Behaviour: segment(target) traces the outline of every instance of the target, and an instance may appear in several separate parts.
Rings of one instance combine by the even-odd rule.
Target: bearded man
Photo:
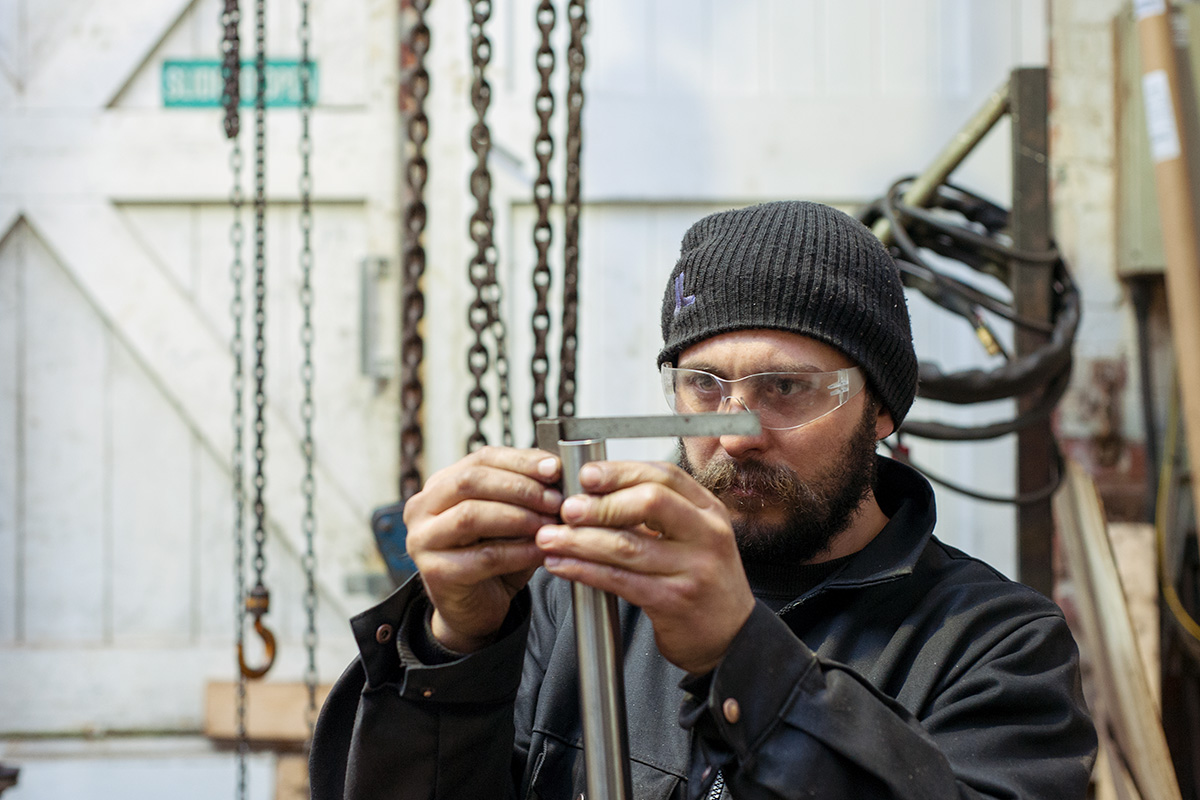
[[[932,487],[911,468],[875,454],[876,442],[898,427],[916,396],[917,364],[899,272],[885,248],[856,220],[831,208],[806,202],[777,202],[707,216],[688,229],[664,296],[659,364],[667,400],[678,413],[755,411],[763,427],[760,434],[687,439],[680,444],[679,463],[605,462],[585,465],[579,477],[586,494],[562,498],[558,458],[539,450],[484,448],[434,475],[405,508],[409,552],[420,574],[352,623],[361,652],[327,699],[314,736],[310,772],[313,798],[581,798],[585,792],[574,632],[568,578],[619,596],[633,793],[640,800],[688,798],[1009,798],[1084,799],[1097,742],[1080,690],[1077,649],[1059,609],[1049,600],[935,538]]]

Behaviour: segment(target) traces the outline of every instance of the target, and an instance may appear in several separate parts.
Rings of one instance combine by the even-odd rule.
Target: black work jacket
[[[776,614],[760,602],[717,668],[706,676],[687,676],[657,653],[650,624],[637,608],[621,603],[631,767],[636,800],[705,797],[720,770],[733,798],[847,798],[1079,800],[1085,797],[1096,749],[1096,735],[1081,694],[1077,648],[1056,604],[933,537],[934,505],[929,483],[909,468],[882,458],[877,496],[890,521],[873,541],[824,582]],[[442,664],[422,665],[407,643],[424,632],[425,600],[418,577],[351,622],[361,653],[335,686],[319,717],[311,752],[310,781],[314,800],[542,798],[577,798],[584,791],[574,632],[568,584],[541,570],[514,602],[503,638],[482,651]]]

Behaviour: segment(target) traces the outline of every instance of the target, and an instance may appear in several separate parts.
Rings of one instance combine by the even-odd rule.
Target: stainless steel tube
[[[587,800],[632,800],[621,647],[616,598],[611,594],[574,582],[572,592],[576,628],[587,792]],[[588,462],[606,460],[606,450],[603,438],[580,441],[559,441],[564,493],[568,496],[582,492],[579,477],[580,468]]]

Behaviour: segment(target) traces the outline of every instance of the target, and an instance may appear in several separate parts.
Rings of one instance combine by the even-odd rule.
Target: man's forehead
[[[719,334],[688,347],[680,355],[677,366],[699,369],[749,371],[830,371],[855,366],[854,362],[834,347],[811,337],[790,331],[770,329],[748,329]]]

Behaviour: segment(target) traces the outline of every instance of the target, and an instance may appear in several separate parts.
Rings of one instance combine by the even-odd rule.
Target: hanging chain
[[[430,0],[405,0],[404,7],[416,16],[406,28],[407,34],[401,45],[401,67],[404,73],[400,88],[400,110],[406,121],[406,152],[405,175],[408,193],[404,216],[404,249],[402,259],[401,311],[402,315],[400,405],[400,498],[404,502],[421,489],[422,481],[418,463],[423,450],[423,437],[420,414],[424,395],[420,372],[424,354],[424,345],[419,326],[423,318],[425,301],[422,286],[426,264],[423,236],[426,223],[424,193],[428,172],[424,148],[429,134],[429,124],[424,105],[430,89],[430,78],[425,66],[425,59],[430,47],[430,32],[425,20]]]
[[[264,665],[256,668],[247,667],[243,650],[239,648],[239,665],[242,675],[248,678],[262,678],[273,665],[275,656],[275,637],[261,619],[269,610],[270,602],[269,593],[264,583],[266,522],[265,483],[266,433],[265,412],[266,399],[265,384],[266,261],[265,256],[265,106],[266,84],[265,31],[265,0],[255,0],[256,70],[255,125],[254,269],[255,325],[254,403],[255,407],[254,431],[255,435],[253,454],[255,463],[253,505],[255,516],[254,540],[255,544],[254,560],[255,584],[245,598],[245,609],[254,619],[254,628],[262,640],[266,652]]]
[[[302,239],[300,262],[302,277],[300,296],[302,311],[301,339],[303,350],[301,373],[303,396],[300,410],[303,429],[302,451],[305,469],[301,484],[304,503],[302,526],[305,542],[305,552],[301,560],[305,578],[304,606],[306,617],[306,628],[303,638],[307,659],[304,676],[308,697],[306,713],[310,743],[317,714],[316,698],[318,678],[316,659],[317,634],[316,625],[317,595],[316,591],[314,442],[313,438],[314,400],[313,394],[314,370],[312,354],[314,335],[312,319],[313,298],[312,279],[313,258],[312,241],[312,181],[311,168],[312,140],[310,128],[312,103],[311,80],[309,0],[300,0],[300,79],[301,97],[300,110],[301,132],[299,150],[301,158],[300,195],[300,227]]]
[[[533,241],[537,251],[537,262],[533,272],[533,283],[536,300],[532,321],[534,351],[531,361],[531,370],[534,383],[531,416],[534,423],[549,416],[550,412],[546,389],[549,366],[547,343],[550,325],[548,302],[551,280],[548,256],[552,238],[550,212],[553,201],[553,187],[550,175],[550,164],[554,150],[554,141],[551,132],[551,121],[555,104],[551,81],[555,65],[552,35],[557,20],[553,0],[540,0],[535,17],[542,37],[536,55],[536,66],[541,80],[535,101],[535,108],[539,121],[539,131],[535,139],[534,151],[538,164],[538,175],[534,184],[534,199],[538,215],[533,231]]]
[[[222,76],[223,80],[222,103],[224,111],[224,127],[226,138],[236,141],[240,131],[240,36],[239,31],[240,17],[239,0],[225,0],[220,22],[223,28],[223,36],[221,45],[222,55]]]
[[[475,289],[475,297],[469,308],[468,320],[475,338],[468,352],[468,367],[475,382],[468,396],[468,412],[475,427],[467,442],[468,452],[488,444],[481,426],[490,406],[489,397],[483,383],[490,364],[490,355],[484,340],[484,331],[491,333],[496,347],[496,369],[499,380],[498,404],[502,415],[503,444],[511,446],[513,442],[504,323],[500,315],[500,291],[496,273],[496,249],[493,238],[493,215],[490,203],[491,178],[487,162],[491,147],[490,134],[486,121],[491,89],[484,76],[491,52],[491,44],[483,28],[491,15],[491,0],[469,0],[472,12],[471,37],[472,80],[471,101],[476,113],[476,121],[471,131],[471,146],[476,155],[476,166],[471,174],[470,187],[477,204],[470,221],[470,234],[477,247],[469,266],[469,278]]]
[[[255,48],[256,92],[254,110],[254,299],[255,351],[254,378],[255,434],[254,451],[255,469],[253,481],[255,525],[253,534],[255,549],[253,562],[256,584],[251,594],[263,589],[264,556],[266,514],[265,499],[265,385],[266,260],[265,255],[265,91],[266,85],[265,50],[265,0],[255,0]]]
[[[225,135],[232,143],[230,162],[232,181],[230,204],[233,215],[230,237],[233,253],[230,272],[232,295],[230,310],[233,331],[230,349],[234,367],[231,385],[233,395],[232,412],[233,443],[231,465],[234,511],[235,634],[237,651],[243,651],[245,618],[244,593],[245,534],[244,435],[245,418],[243,406],[245,383],[243,358],[244,340],[242,329],[244,317],[243,285],[245,272],[242,257],[244,238],[242,211],[244,200],[241,185],[243,158],[240,143],[240,17],[239,0],[225,0],[220,22],[223,28],[222,59],[224,126]],[[247,794],[246,680],[239,667],[237,674],[235,724],[237,743],[236,763],[237,777],[236,800],[244,800]]]
[[[564,213],[564,237],[565,241],[562,332],[558,397],[558,415],[563,416],[575,416],[578,304],[579,221],[581,208],[580,161],[582,142],[582,112],[584,99],[582,81],[585,62],[583,39],[587,29],[586,0],[570,0],[567,13],[570,25],[570,41],[567,52],[568,82],[567,102],[568,116]]]

